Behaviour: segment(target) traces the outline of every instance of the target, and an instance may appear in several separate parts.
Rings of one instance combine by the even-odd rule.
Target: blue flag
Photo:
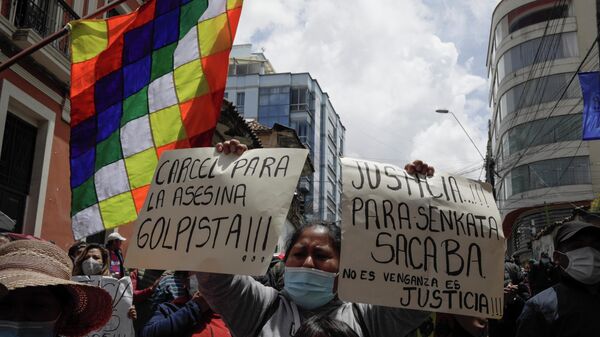
[[[579,73],[580,86],[582,90],[584,106],[583,113],[583,140],[591,140],[600,139],[600,72],[587,72],[585,73]]]

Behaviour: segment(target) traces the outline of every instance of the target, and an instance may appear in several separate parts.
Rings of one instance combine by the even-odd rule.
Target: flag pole
[[[0,65],[0,73],[1,73],[17,62],[54,41],[68,34],[69,30],[67,25],[60,30],[46,37],[39,42],[25,49],[13,56],[5,62]],[[86,16],[82,19],[91,19],[105,12],[110,10],[127,1],[128,0],[118,0],[110,4],[109,4]]]

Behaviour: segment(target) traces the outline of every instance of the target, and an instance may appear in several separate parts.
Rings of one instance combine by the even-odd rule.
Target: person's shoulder
[[[557,294],[555,288],[553,287],[549,287],[531,298],[528,302],[531,302],[537,304],[542,304],[551,302],[555,302],[557,298]]]
[[[169,314],[174,312],[181,308],[179,307],[181,306],[172,303],[170,302],[163,302],[165,303],[160,303],[157,308],[162,312],[166,314]]]
[[[536,295],[529,299],[525,304],[524,312],[537,312],[543,315],[548,321],[555,319],[558,312],[558,299],[556,291],[554,287],[549,287]]]

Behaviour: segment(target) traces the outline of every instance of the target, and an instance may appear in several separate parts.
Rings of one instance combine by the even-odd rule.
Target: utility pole
[[[486,148],[486,152],[485,163],[484,163],[486,171],[486,182],[491,184],[494,200],[498,201],[497,200],[495,185],[495,174],[497,174],[495,170],[495,162],[492,155],[493,150],[492,147],[492,124],[491,120],[488,120],[488,139]]]

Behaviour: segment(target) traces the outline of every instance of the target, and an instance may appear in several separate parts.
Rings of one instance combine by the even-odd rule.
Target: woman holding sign
[[[211,307],[223,317],[234,337],[257,336],[261,337],[280,336],[294,336],[304,321],[318,315],[327,316],[347,324],[361,337],[405,336],[415,330],[428,315],[424,312],[395,308],[388,308],[365,304],[356,304],[343,302],[337,298],[337,279],[339,268],[341,237],[340,228],[332,224],[313,224],[298,229],[292,236],[287,245],[285,258],[284,289],[280,292],[272,288],[263,286],[252,278],[247,276],[204,273],[198,273],[199,289]],[[246,149],[245,145],[233,140],[216,146],[218,152],[242,154]],[[410,172],[433,173],[432,169],[419,161],[406,168]]]
[[[98,244],[88,244],[78,256],[75,261],[73,269],[73,276],[89,275],[87,276],[98,275],[109,276],[109,267],[108,263],[109,259],[109,254],[107,250]]]

